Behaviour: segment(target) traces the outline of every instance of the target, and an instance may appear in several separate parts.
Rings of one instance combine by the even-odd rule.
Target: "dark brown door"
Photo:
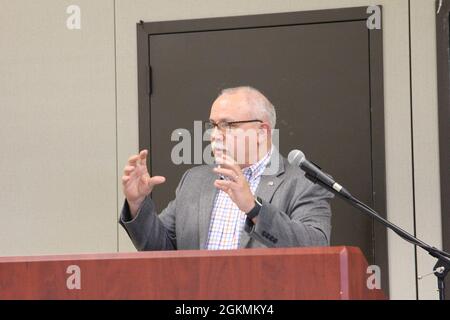
[[[280,151],[285,156],[294,148],[300,149],[312,160],[333,176],[362,201],[384,212],[384,165],[382,93],[382,59],[374,56],[381,52],[381,36],[366,28],[365,11],[358,9],[324,11],[216,19],[153,23],[138,25],[138,31],[148,36],[138,38],[147,44],[147,60],[140,64],[141,75],[145,73],[145,64],[149,63],[151,70],[151,92],[149,100],[144,96],[140,100],[141,116],[148,117],[148,124],[140,127],[141,147],[151,147],[151,169],[154,174],[167,176],[167,183],[154,190],[153,198],[161,211],[174,196],[174,191],[182,173],[193,165],[174,165],[171,160],[171,150],[179,141],[171,141],[171,134],[178,128],[187,128],[194,138],[194,120],[208,120],[211,103],[223,88],[245,85],[250,85],[262,91],[277,108],[277,126],[280,131]],[[360,247],[370,262],[382,266],[383,278],[387,275],[387,257],[385,233],[376,231],[373,222],[339,199],[332,202],[332,245],[351,245]]]

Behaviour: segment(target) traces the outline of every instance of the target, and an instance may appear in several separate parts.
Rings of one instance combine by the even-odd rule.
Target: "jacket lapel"
[[[273,196],[278,187],[284,179],[284,160],[277,150],[274,150],[271,156],[270,162],[265,170],[262,175],[256,191],[255,195],[259,197],[263,200],[267,202],[271,202]],[[251,238],[249,237],[248,233],[243,230],[242,229],[240,237],[239,248],[246,248]]]
[[[211,218],[212,211],[214,203],[214,199],[217,193],[217,188],[213,185],[215,180],[217,179],[217,175],[215,175],[211,170],[211,174],[208,175],[203,182],[201,189],[201,193],[198,216],[199,220],[199,241],[200,249],[206,249],[206,245],[209,229]]]

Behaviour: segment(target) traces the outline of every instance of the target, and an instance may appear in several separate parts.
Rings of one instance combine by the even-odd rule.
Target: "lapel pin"
[[[269,181],[268,184],[269,186],[273,186],[274,184],[274,182],[273,181]]]

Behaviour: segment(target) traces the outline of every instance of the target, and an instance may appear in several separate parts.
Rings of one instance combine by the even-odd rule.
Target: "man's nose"
[[[211,141],[222,141],[223,139],[223,133],[216,127],[214,127],[211,132]]]

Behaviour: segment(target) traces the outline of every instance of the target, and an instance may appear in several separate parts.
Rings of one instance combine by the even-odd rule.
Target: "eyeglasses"
[[[263,121],[255,119],[251,120],[235,121],[222,121],[218,123],[215,123],[211,121],[207,121],[204,123],[205,129],[206,130],[217,128],[222,131],[232,129],[236,127],[236,125],[242,124],[243,123],[247,123],[256,122],[263,123]]]

